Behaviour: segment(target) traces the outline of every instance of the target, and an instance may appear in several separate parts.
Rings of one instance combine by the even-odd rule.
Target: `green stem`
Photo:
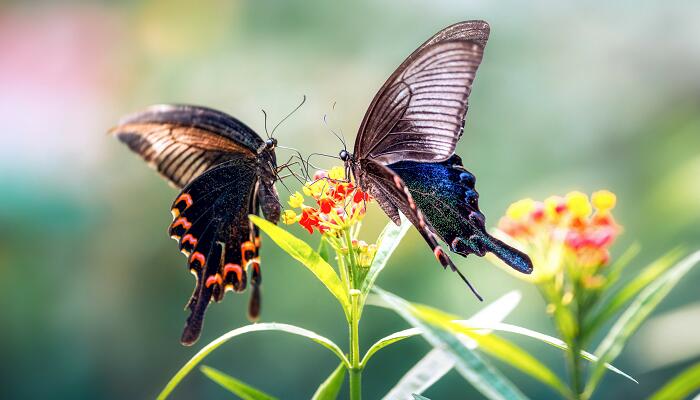
[[[360,282],[356,282],[356,271],[357,263],[354,252],[352,246],[352,238],[350,233],[346,228],[343,232],[348,250],[349,265],[348,272],[350,277],[351,285],[351,289],[357,288]]]
[[[361,358],[359,347],[359,303],[361,292],[356,289],[352,289],[350,293],[351,295],[351,314],[349,324],[350,358],[351,367],[349,370],[349,375],[350,397],[351,400],[361,400],[361,377],[362,373]]]

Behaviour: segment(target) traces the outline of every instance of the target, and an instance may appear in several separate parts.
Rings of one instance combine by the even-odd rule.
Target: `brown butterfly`
[[[451,251],[461,255],[493,253],[513,268],[524,273],[531,273],[533,268],[528,256],[486,233],[484,216],[479,209],[474,175],[465,169],[459,156],[455,155],[456,146],[462,134],[472,86],[491,29],[485,21],[468,21],[458,23],[441,30],[412,53],[387,80],[373,99],[360,126],[353,153],[342,150],[339,157],[345,162],[347,173],[353,175],[361,189],[370,193],[389,217],[396,223],[400,224],[399,211],[403,212],[421,234],[442,266],[449,267],[460,275],[477,297],[482,299],[439,244],[439,238],[447,243]]]

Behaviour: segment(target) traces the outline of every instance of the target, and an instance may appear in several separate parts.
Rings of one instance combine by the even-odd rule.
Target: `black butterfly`
[[[528,256],[489,235],[485,228],[485,218],[478,208],[478,194],[475,190],[475,177],[462,166],[461,159],[454,153],[458,140],[462,136],[469,95],[490,31],[489,25],[483,21],[466,21],[448,27],[437,33],[409,56],[387,80],[372,101],[359,129],[353,155],[345,150],[339,152],[348,172],[352,174],[359,186],[373,196],[388,216],[396,223],[400,223],[399,210],[415,225],[442,265],[458,272],[479,299],[482,299],[438,244],[438,237],[449,245],[450,250],[461,255],[475,254],[481,256],[490,251],[515,269],[524,273],[531,273],[533,268]]]
[[[227,290],[244,291],[248,279],[253,289],[249,305],[249,317],[254,320],[259,315],[261,274],[258,254],[260,246],[259,230],[250,223],[248,215],[262,212],[267,220],[277,223],[280,216],[280,202],[274,186],[277,169],[275,151],[277,141],[273,137],[264,141],[252,129],[233,117],[213,109],[187,105],[157,105],[122,120],[110,132],[147,162],[175,186],[182,189],[171,207],[173,221],[169,229],[170,236],[177,240],[181,251],[188,257],[189,269],[197,278],[196,286],[187,306],[190,311],[181,339],[182,344],[191,345],[197,340],[201,332],[204,315],[211,300],[221,301]]]

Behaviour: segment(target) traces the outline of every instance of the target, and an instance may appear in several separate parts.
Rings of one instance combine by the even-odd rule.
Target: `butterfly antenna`
[[[306,100],[306,95],[303,95],[303,97],[300,103],[286,116],[276,124],[271,133],[270,136],[273,136],[277,128],[297,111],[302,107]]]
[[[261,110],[264,115],[264,128],[267,138],[270,139],[271,137],[268,130],[267,125],[268,116],[265,110],[263,109],[261,109]]]
[[[324,114],[323,118],[323,122],[327,129],[340,141],[343,146],[344,150],[347,150],[347,147],[343,137],[339,136],[334,130],[329,127],[327,119],[328,115]]]
[[[452,270],[456,272],[467,285],[472,292],[477,298],[479,301],[483,301],[482,297],[469,281],[461,272],[455,265],[452,269]]]

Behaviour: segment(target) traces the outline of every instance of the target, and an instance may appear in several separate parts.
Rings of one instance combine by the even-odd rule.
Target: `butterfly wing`
[[[418,230],[421,235],[430,247],[439,263],[445,268],[449,266],[451,270],[457,272],[481,301],[481,297],[467,279],[462,274],[439,244],[435,229],[425,217],[415,201],[409,189],[399,175],[387,167],[371,160],[362,160],[358,174],[363,187],[379,202],[381,206],[400,210]]]
[[[423,162],[440,162],[446,160],[454,153],[457,142],[462,134],[472,83],[483,56],[483,46],[474,41],[464,40],[436,41],[418,49],[395,71],[374,98],[362,122],[355,147],[355,156],[359,158],[370,158],[385,165],[404,160]]]
[[[181,251],[188,257],[189,270],[196,276],[196,286],[188,305],[190,313],[181,340],[183,344],[190,345],[196,341],[201,331],[205,312],[211,300],[221,301],[226,290],[243,291],[249,278],[253,287],[253,296],[250,309],[251,317],[256,317],[259,312],[259,298],[260,268],[258,254],[260,243],[257,231],[253,229],[248,218],[248,213],[257,213],[258,207],[256,194],[258,179],[255,160],[247,157],[239,157],[218,165],[207,171],[185,187],[172,205],[173,221],[170,227],[170,236],[177,240]]]
[[[493,253],[513,268],[523,273],[531,273],[533,268],[528,256],[491,236],[486,232],[484,215],[480,211],[478,203],[478,194],[475,189],[475,177],[463,167],[460,157],[455,155],[443,163],[420,163],[408,161],[398,162],[387,167],[400,176],[408,188],[420,210],[424,213],[427,220],[431,221],[433,228],[441,239],[450,246],[450,250],[464,256],[472,253],[482,257],[487,251]]]
[[[248,214],[257,214],[262,210],[267,219],[276,223],[280,215],[280,203],[274,187],[276,163],[274,151],[260,151],[265,144],[256,133],[232,116],[209,108],[185,105],[158,105],[124,119],[110,132],[141,156],[175,186],[182,189],[172,206],[173,220],[169,230],[172,237],[177,240],[181,251],[188,257],[188,267],[197,279],[194,291],[187,306],[190,312],[181,340],[183,344],[191,345],[198,339],[207,307],[211,301],[222,301],[226,290],[243,291],[250,280],[252,292],[248,315],[255,320],[260,312],[260,291],[261,275],[258,255],[260,244],[258,232],[249,221]]]
[[[232,116],[209,108],[189,105],[157,105],[125,118],[114,128],[109,131],[140,156],[176,187],[182,188],[203,172],[218,164],[226,161],[236,154],[254,155],[264,142],[254,131]]]

